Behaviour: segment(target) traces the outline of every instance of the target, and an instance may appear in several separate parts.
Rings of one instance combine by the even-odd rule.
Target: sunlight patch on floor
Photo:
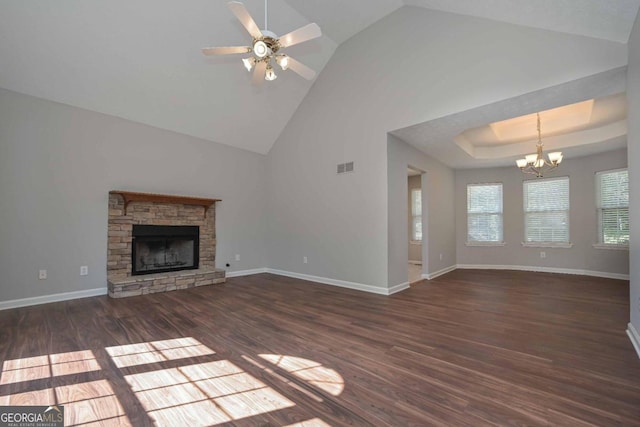
[[[116,366],[120,368],[180,359],[201,356],[212,355],[216,353],[193,338],[192,337],[133,344],[110,347],[106,347],[106,351],[112,358]]]
[[[0,396],[0,406],[8,406],[13,405],[17,406],[40,405],[54,405],[56,401],[54,390],[50,388],[43,389]]]
[[[148,369],[146,372],[123,375],[133,394],[155,425],[169,425],[208,426],[235,421],[293,407],[295,403],[227,359],[207,362],[192,364],[165,369],[137,368],[137,372]],[[56,386],[31,391],[0,395],[0,405],[63,405],[65,413],[65,426],[130,426],[130,421],[111,384],[107,379],[80,382],[70,375],[102,370],[92,350],[78,351],[22,358],[4,361],[0,378],[0,386],[29,382],[33,388],[51,386],[51,380],[33,383],[34,381],[60,377]],[[311,360],[292,356],[261,354],[265,365],[274,365],[274,370],[242,354],[242,359],[320,403],[323,399],[307,387],[288,379],[274,371],[275,367],[282,369],[303,381],[335,396],[344,390],[344,380],[337,372]],[[215,351],[191,337],[106,347],[106,351],[116,366],[120,368],[198,357],[216,355]],[[329,425],[318,417],[293,424],[286,427],[325,427]]]
[[[110,426],[131,426],[130,422],[123,408],[108,381],[103,379],[95,381],[80,383],[74,383],[69,385],[21,393],[0,396],[0,405],[17,405],[21,406],[34,405],[64,405],[64,425],[69,427],[74,426],[89,426],[93,425]]]
[[[326,367],[317,362],[302,358],[290,356],[270,354],[259,354],[261,358],[281,368],[302,380],[334,396],[340,395],[344,389],[344,381],[341,375],[334,370]]]
[[[208,425],[236,420],[290,407],[296,405],[292,402],[227,360],[218,361],[124,376],[134,393],[151,418],[159,425],[178,425],[175,423],[188,423],[190,427]]]
[[[64,405],[65,411],[65,426],[73,426],[86,425],[90,423],[99,423],[101,425],[108,423],[114,425],[130,425],[124,409],[120,403],[109,382],[103,379],[95,381],[77,384],[72,384],[61,387],[56,387],[55,390],[58,404]]]
[[[94,353],[90,350],[79,351],[38,356],[4,361],[0,381],[0,385],[29,381],[58,376],[68,375],[100,370],[101,369],[95,358]]]

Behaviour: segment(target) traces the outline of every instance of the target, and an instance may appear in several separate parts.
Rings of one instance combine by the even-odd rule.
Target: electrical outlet
[[[240,261],[240,256],[241,255],[237,254],[235,256],[235,261]]]
[[[308,263],[308,259],[307,256],[304,256],[303,259],[303,263],[306,264]]]
[[[439,256],[440,260],[443,260],[443,255],[441,252]]]
[[[545,251],[541,251],[540,254],[540,258],[546,258],[546,253]]]
[[[47,279],[47,270],[39,270],[39,280],[43,280]]]
[[[85,276],[88,275],[88,266],[81,266],[80,269],[80,274],[81,276]]]

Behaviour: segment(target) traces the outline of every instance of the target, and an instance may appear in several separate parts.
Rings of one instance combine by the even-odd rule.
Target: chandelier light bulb
[[[527,160],[524,158],[516,160],[517,165],[519,168],[523,168],[527,166]]]
[[[558,164],[561,162],[563,157],[561,152],[552,152],[548,154],[548,156],[549,160],[553,163]]]

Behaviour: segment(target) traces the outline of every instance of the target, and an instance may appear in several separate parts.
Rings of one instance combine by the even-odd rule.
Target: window
[[[468,243],[501,243],[503,240],[503,190],[501,182],[492,184],[471,184],[467,186],[467,239]]]
[[[628,245],[629,241],[629,193],[628,170],[621,170],[600,172],[596,174],[596,193],[598,216],[599,243],[607,245]]]
[[[555,178],[530,180],[523,183],[525,226],[525,243],[539,243],[562,246],[569,244],[569,178],[565,177]]]
[[[422,241],[422,200],[421,189],[411,189],[411,204],[412,220],[411,237],[413,241]]]

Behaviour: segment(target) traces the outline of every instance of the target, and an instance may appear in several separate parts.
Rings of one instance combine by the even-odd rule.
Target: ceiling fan
[[[271,81],[278,78],[273,69],[272,60],[284,70],[290,69],[306,79],[311,80],[316,76],[315,71],[280,51],[285,48],[322,36],[320,28],[317,24],[312,23],[279,37],[267,29],[267,0],[265,0],[265,28],[261,31],[245,7],[243,3],[235,1],[228,2],[229,8],[247,30],[253,39],[251,46],[216,47],[202,48],[203,55],[218,55],[252,53],[250,57],[242,59],[245,67],[248,71],[254,70],[253,77],[253,83],[258,84],[264,80]]]

